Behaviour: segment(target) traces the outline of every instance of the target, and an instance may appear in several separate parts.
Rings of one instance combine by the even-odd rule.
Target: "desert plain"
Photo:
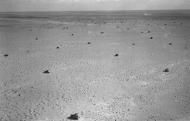
[[[143,12],[83,12],[49,13],[1,13],[0,16],[0,121],[70,121],[74,120],[83,121],[190,121],[190,15],[179,13],[165,11]]]

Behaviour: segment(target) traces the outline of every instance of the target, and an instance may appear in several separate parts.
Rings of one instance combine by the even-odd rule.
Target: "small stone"
[[[79,118],[78,114],[76,112],[75,114],[71,114],[67,119],[72,120],[78,120]]]
[[[104,32],[101,32],[99,33],[104,34]]]
[[[57,46],[56,49],[59,49],[59,46]]]
[[[150,37],[150,39],[153,39],[153,37]]]
[[[91,42],[89,42],[86,44],[91,44]]]
[[[169,72],[169,69],[167,68],[162,71],[164,72]]]
[[[8,54],[4,54],[4,57],[8,57]]]
[[[116,57],[120,55],[118,54],[113,55]]]
[[[36,37],[35,40],[38,40],[38,37]]]
[[[167,44],[172,45],[172,43],[169,43]]]
[[[135,43],[132,43],[133,46],[135,46]]]
[[[48,71],[50,70],[46,70],[42,73],[47,74],[51,73]]]

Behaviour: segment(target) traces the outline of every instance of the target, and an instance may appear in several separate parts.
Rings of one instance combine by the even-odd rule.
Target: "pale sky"
[[[15,11],[68,11],[87,10],[150,10],[154,9],[158,10],[167,9],[190,9],[190,0],[0,0],[0,12]]]

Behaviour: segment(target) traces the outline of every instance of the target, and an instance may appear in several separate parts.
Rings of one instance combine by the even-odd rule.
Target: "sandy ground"
[[[61,22],[48,20],[44,21],[40,20],[20,19],[1,19],[0,22],[0,121],[66,121],[70,120],[89,121],[190,121],[190,23],[189,19],[180,18],[170,19],[148,19],[143,18],[137,19],[120,20],[112,22],[89,23],[81,22]]]

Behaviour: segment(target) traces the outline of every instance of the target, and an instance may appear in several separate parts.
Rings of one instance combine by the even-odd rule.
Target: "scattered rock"
[[[169,72],[169,69],[167,68],[162,71],[164,72]]]
[[[9,55],[8,54],[4,54],[4,57],[8,57]]]
[[[113,55],[116,57],[120,55],[118,54]]]
[[[150,33],[150,30],[148,30],[147,33]]]
[[[78,120],[79,118],[78,113],[74,113],[76,114],[72,114],[68,117],[67,118],[67,119],[72,120]]]
[[[48,71],[50,70],[46,70],[42,73],[47,74],[51,73]]]
[[[91,42],[89,42],[86,44],[91,44]]]

